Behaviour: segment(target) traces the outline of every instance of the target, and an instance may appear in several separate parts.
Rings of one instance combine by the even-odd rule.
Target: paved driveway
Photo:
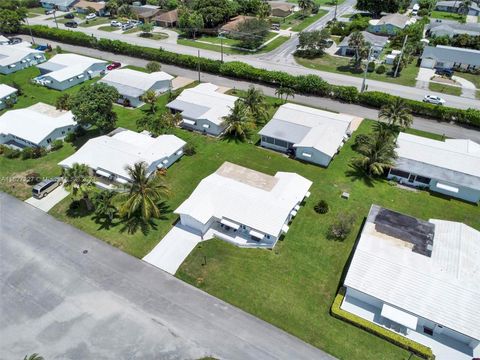
[[[192,229],[183,226],[178,222],[151,252],[144,257],[143,260],[171,274],[175,274],[177,270],[186,258],[199,242],[202,241],[201,234],[196,232]]]
[[[46,359],[111,360],[135,359],[148,360],[197,359],[210,355],[219,359],[239,360],[254,359],[289,359],[304,360],[311,359],[332,360],[330,356],[277,328],[189,285],[154,267],[76,229],[4,193],[0,193],[0,320],[0,359],[22,359],[27,354],[38,352]]]
[[[62,185],[53,191],[45,197],[41,199],[37,199],[32,197],[24,201],[27,203],[45,212],[47,212],[66,197],[70,194]]]

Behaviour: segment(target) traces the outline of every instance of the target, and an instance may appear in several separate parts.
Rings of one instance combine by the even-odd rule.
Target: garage
[[[426,68],[434,69],[433,68],[435,67],[436,61],[435,59],[429,58],[423,58],[421,62],[421,67]]]

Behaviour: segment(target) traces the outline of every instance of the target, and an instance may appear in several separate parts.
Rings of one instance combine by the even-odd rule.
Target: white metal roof
[[[5,84],[0,84],[0,99],[8,96],[13,94],[18,91],[17,89],[12,87]]]
[[[197,108],[202,107],[203,108],[196,116],[196,120],[205,119],[219,126],[224,120],[223,118],[228,115],[233,107],[235,102],[239,98],[234,96],[224,94],[217,91],[219,87],[210,83],[202,83],[193,88],[184,90],[173,102],[167,105],[167,107],[174,102],[178,103],[183,102],[186,106],[190,105]],[[184,111],[184,108],[179,110]]]
[[[68,112],[56,110],[55,107],[42,103],[38,103],[27,108],[8,111],[0,117],[0,133],[14,135],[31,142],[35,144],[39,144],[43,140],[56,129],[70,125],[74,126],[76,123],[73,118],[73,114],[69,111]]]
[[[374,214],[381,208],[373,205],[364,227],[345,280],[345,285],[372,296],[407,312],[433,321],[444,326],[476,339],[480,339],[480,261],[480,232],[462,223],[442,220],[430,220],[429,222],[435,225],[431,257],[412,251],[412,244],[392,235],[388,235],[376,226]]]
[[[0,35],[0,43],[7,42],[11,41],[10,40],[4,36],[2,35]]]
[[[225,162],[216,172],[203,179],[188,199],[181,204],[174,213],[188,215],[205,225],[213,217],[219,219],[226,218],[234,222],[246,225],[261,232],[275,236],[279,235],[290,212],[305,196],[313,182],[297,174],[285,172],[277,172],[275,176],[271,176],[230,163]]]
[[[480,177],[480,145],[470,140],[456,139],[447,139],[444,141],[439,141],[405,133],[400,133],[397,140],[397,147],[396,151],[399,157],[431,165],[478,177]]]
[[[76,54],[66,53],[68,54],[58,54],[54,56],[43,65],[39,65],[47,67],[53,65],[59,69],[52,71],[45,75],[54,79],[60,82],[64,81],[78,75],[82,74],[89,69],[92,65],[100,63],[106,63],[106,61],[101,60]]]
[[[44,53],[41,51],[35,50],[27,47],[21,43],[16,45],[0,45],[0,66],[7,66],[25,59],[31,57],[33,61],[33,56],[38,55]]]
[[[141,161],[146,162],[149,167],[155,162],[161,160],[170,156],[181,149],[186,143],[174,135],[162,135],[155,138],[143,133],[137,133],[129,130],[115,131],[113,136],[106,135],[88,140],[77,152],[59,163],[60,166],[66,167],[70,167],[75,163],[81,163],[86,164],[91,168],[96,170],[102,169],[125,178],[130,179],[125,168]]]
[[[351,123],[356,117],[345,114],[340,114],[295,104],[289,103],[280,107],[270,121],[258,134],[275,138],[294,143],[296,147],[311,147],[331,157],[333,157],[342,143],[345,135],[348,131]]]
[[[157,82],[162,81],[168,81],[173,79],[173,76],[165,72],[160,71],[160,72],[147,73],[130,69],[120,69],[111,71],[99,81],[114,86],[118,84],[137,89],[139,89],[145,92],[153,87]]]

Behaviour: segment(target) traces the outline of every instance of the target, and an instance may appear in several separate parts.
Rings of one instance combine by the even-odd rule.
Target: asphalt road
[[[0,359],[15,360],[36,352],[48,359],[106,360],[111,359],[198,359],[206,355],[221,359],[306,359],[330,360],[334,358],[275,327],[197,289],[152,266],[51,217],[45,213],[4,193],[0,193],[0,284],[1,288],[0,307]]]
[[[293,101],[306,105],[320,108],[332,111],[346,113],[371,119],[378,120],[378,110],[352,104],[348,104],[332,100],[333,99],[312,96],[296,95]],[[438,134],[453,138],[468,138],[480,143],[480,131],[448,123],[417,117],[414,118],[413,128]],[[89,48],[64,44],[41,39],[43,43],[49,43],[55,46],[60,45],[64,50],[90,56],[137,66],[145,67],[147,61],[142,59],[114,54]],[[217,85],[240,89],[247,89],[251,83],[205,73],[201,73],[201,80],[205,82],[211,82]],[[163,64],[162,70],[176,76],[182,76],[194,79],[198,79],[198,72],[179,67]],[[255,86],[262,89],[266,95],[275,96],[275,88],[256,84]],[[28,41],[30,37],[22,36],[22,38]]]

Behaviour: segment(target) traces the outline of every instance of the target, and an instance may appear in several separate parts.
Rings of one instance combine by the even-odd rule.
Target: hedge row
[[[342,287],[336,297],[331,308],[331,314],[335,317],[350,323],[358,327],[393,343],[419,356],[428,360],[434,360],[435,357],[430,348],[380,326],[344,310],[340,307],[343,301],[345,294],[345,288]]]
[[[224,62],[188,55],[179,54],[161,49],[139,46],[116,40],[98,39],[80,32],[50,28],[45,26],[36,25],[31,27],[23,26],[21,32],[27,35],[31,30],[34,36],[65,43],[93,48],[100,50],[178,66],[191,69],[197,69],[199,65],[201,70],[206,72],[274,86],[290,87],[297,93],[327,97],[349,103],[355,103],[379,108],[393,101],[395,96],[373,91],[360,93],[356,87],[332,85],[316,75],[300,75],[296,76],[282,71],[274,71],[256,68],[250,65],[240,62]],[[480,111],[473,109],[464,110],[427,104],[420,101],[406,100],[413,114],[445,121],[454,121],[480,127]]]

